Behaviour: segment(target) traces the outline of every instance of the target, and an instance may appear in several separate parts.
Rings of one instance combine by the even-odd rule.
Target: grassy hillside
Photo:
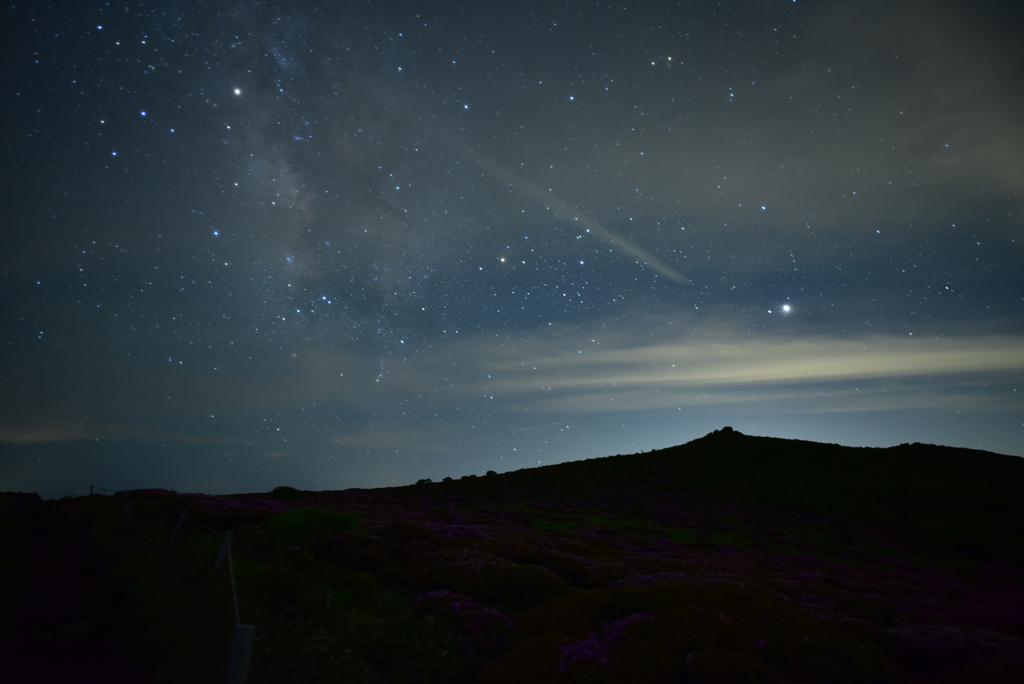
[[[269,493],[213,497],[156,490],[47,502],[25,495],[0,496],[0,598],[4,666],[13,681],[52,681],[93,676],[109,681],[223,681],[234,619],[228,568],[212,571],[224,531],[234,530],[232,563],[242,621],[257,626],[250,682],[416,681],[710,681],[1023,681],[1024,672],[1024,460],[989,453],[916,444],[876,450],[747,436],[725,429],[677,448],[388,489],[305,492],[283,487]],[[184,509],[189,513],[173,544],[167,544]]]

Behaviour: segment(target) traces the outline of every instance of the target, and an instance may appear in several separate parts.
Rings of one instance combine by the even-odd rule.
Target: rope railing
[[[194,518],[188,514],[187,519],[195,523],[204,529],[214,534],[221,536],[225,536],[225,534],[231,534],[231,532],[224,533],[218,532],[208,527]]]
[[[256,625],[241,623],[231,546],[234,531],[219,532],[209,527],[190,515],[187,509],[183,509],[168,542],[168,547],[172,546],[186,520],[191,521],[207,532],[223,537],[220,549],[212,571],[214,574],[220,569],[226,557],[228,563],[230,584],[235,620],[234,631],[226,678],[227,684],[246,684],[251,660]],[[126,490],[121,497],[120,506],[124,508],[124,513],[119,524],[122,526],[128,517],[135,499]]]

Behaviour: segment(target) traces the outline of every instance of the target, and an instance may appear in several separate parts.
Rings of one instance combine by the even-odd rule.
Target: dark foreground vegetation
[[[307,492],[281,487],[268,494],[211,496],[151,490],[47,502],[26,494],[0,494],[0,678],[4,681],[223,682],[235,619],[228,566],[212,572],[224,530],[233,530],[232,561],[242,623],[256,624],[250,682],[981,682],[1024,682],[1024,460],[990,453],[915,444],[876,450],[756,437],[724,429],[678,448],[390,489]],[[184,509],[189,513],[173,544],[167,543]]]

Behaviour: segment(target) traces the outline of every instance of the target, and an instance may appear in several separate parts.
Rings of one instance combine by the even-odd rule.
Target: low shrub
[[[353,513],[343,513],[332,509],[316,508],[308,508],[291,511],[277,515],[269,519],[266,524],[266,530],[292,544],[304,544],[313,534],[329,531],[338,533],[348,531],[364,531],[357,515]]]
[[[515,625],[510,618],[496,610],[482,605],[463,595],[448,590],[440,590],[425,593],[420,596],[415,605],[417,613],[431,615],[457,630],[464,635],[467,649],[470,653],[481,654],[501,649],[507,645],[509,632]]]
[[[278,486],[271,491],[270,495],[276,498],[281,499],[292,500],[301,498],[302,494],[300,490],[289,486]]]

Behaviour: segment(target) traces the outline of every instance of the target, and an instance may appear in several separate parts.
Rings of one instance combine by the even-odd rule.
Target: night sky
[[[1024,27],[1018,2],[743,2],[185,2],[7,2],[2,13],[2,183],[0,187],[0,490],[38,491],[45,496],[140,487],[225,492],[391,486],[671,446],[727,425],[752,434],[871,446],[920,441],[1024,455]]]

